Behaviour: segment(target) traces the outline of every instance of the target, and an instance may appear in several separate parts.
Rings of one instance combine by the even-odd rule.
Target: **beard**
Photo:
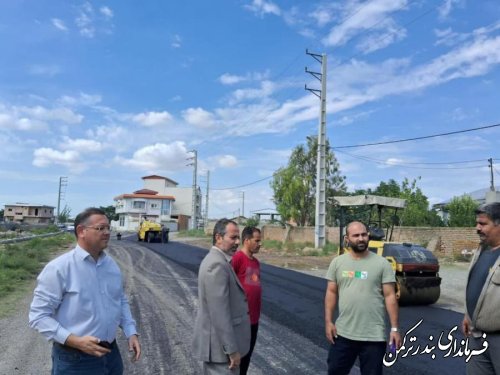
[[[367,242],[360,242],[357,244],[350,243],[350,246],[352,250],[356,253],[360,253],[364,252],[367,248]]]

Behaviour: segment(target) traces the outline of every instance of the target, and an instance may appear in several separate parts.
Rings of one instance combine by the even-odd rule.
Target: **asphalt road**
[[[108,251],[118,263],[122,271],[133,314],[137,321],[144,355],[138,363],[131,363],[128,359],[126,340],[121,334],[117,337],[127,374],[156,375],[165,374],[194,375],[202,373],[200,363],[191,356],[192,329],[197,308],[197,269],[207,250],[177,242],[165,244],[150,244],[138,243],[135,236],[118,241],[114,239],[110,241]],[[326,374],[327,341],[324,337],[323,316],[323,301],[326,284],[324,279],[293,271],[262,264],[263,306],[258,338],[249,373],[253,375],[267,375],[280,374],[307,375]],[[384,370],[386,374],[448,374],[459,375],[465,373],[465,356],[452,357],[463,347],[461,334],[451,330],[461,322],[462,314],[445,309],[430,307],[407,307],[400,310],[400,325],[405,333],[421,321],[420,325],[407,335],[405,349],[399,352],[397,360]],[[27,311],[32,297],[28,294],[17,306],[18,314],[0,320],[0,375],[23,374],[49,374],[51,369],[50,352],[51,346],[36,332],[27,327]],[[437,342],[442,332],[441,344],[448,347],[437,348]],[[350,374],[359,373],[355,368]]]
[[[262,263],[263,305],[263,315],[252,369],[254,374],[318,374],[325,373],[326,366],[325,362],[328,347],[324,334],[323,301],[326,285],[325,280],[317,277],[268,265]],[[387,356],[388,367],[384,370],[386,374],[451,374],[456,375],[465,373],[465,356],[459,352],[464,346],[465,342],[460,332],[461,313],[434,307],[420,306],[400,308],[400,325],[403,333],[410,331],[407,335],[405,349],[399,351],[397,360],[393,361]],[[175,264],[191,274],[190,290],[193,294],[189,298],[196,298],[196,274],[200,263],[207,250],[177,242],[171,242],[167,244],[142,244],[169,262],[173,268]],[[438,347],[440,335],[442,347]],[[136,242],[134,237],[127,241]]]

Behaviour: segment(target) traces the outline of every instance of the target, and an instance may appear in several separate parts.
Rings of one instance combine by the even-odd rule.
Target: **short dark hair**
[[[492,220],[495,225],[499,225],[500,223],[500,202],[495,202],[493,203],[483,204],[475,210],[475,214],[478,215],[483,214],[487,216],[490,220]]]
[[[87,208],[76,216],[74,223],[74,231],[76,238],[77,236],[77,227],[80,225],[85,224],[90,217],[90,216],[95,215],[102,215],[106,216],[106,213],[102,210],[98,208],[92,207],[88,208]]]
[[[364,226],[366,231],[368,231],[368,226],[364,223],[363,222],[358,220],[354,220],[354,221],[349,222],[346,227],[346,234],[344,235],[348,236],[349,228],[352,224],[357,223],[358,223]]]
[[[228,224],[233,224],[237,226],[238,225],[235,221],[225,218],[218,220],[214,227],[213,234],[213,245],[217,244],[216,243],[216,235],[218,234],[222,236],[223,237],[226,233],[226,229]]]
[[[241,239],[242,243],[246,240],[248,239],[252,239],[255,232],[261,233],[261,231],[259,228],[252,226],[246,226],[243,230],[241,235]]]

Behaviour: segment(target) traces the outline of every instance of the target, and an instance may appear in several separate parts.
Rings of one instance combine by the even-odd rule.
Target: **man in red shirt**
[[[240,375],[246,375],[249,365],[251,356],[256,342],[261,306],[261,301],[262,291],[260,279],[260,262],[253,256],[258,253],[261,246],[261,230],[255,227],[245,227],[242,232],[242,247],[232,258],[231,263],[240,282],[244,288],[248,302],[251,327],[251,338],[250,351],[241,359],[240,368]]]

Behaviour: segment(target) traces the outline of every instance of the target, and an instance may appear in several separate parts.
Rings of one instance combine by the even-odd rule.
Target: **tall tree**
[[[451,201],[446,207],[449,214],[449,218],[448,225],[451,227],[474,227],[476,223],[475,222],[475,210],[477,209],[478,205],[470,196],[464,195],[460,197],[454,197]]]
[[[110,222],[113,221],[118,220],[119,216],[120,215],[116,214],[116,210],[115,206],[111,205],[110,206],[103,207],[105,206],[100,206],[99,208],[104,211],[107,217]]]
[[[65,205],[63,209],[60,212],[58,216],[58,223],[65,223],[69,221],[71,210],[71,208],[66,205]]]
[[[0,209],[0,221],[3,221],[4,215],[4,209]]]
[[[283,220],[294,220],[299,226],[314,225],[315,217],[316,179],[318,141],[316,136],[311,136],[307,138],[307,144],[297,146],[292,152],[287,166],[279,169],[274,175],[271,184],[274,194],[273,198],[277,208]],[[339,193],[343,194],[346,190],[345,181],[345,177],[340,174],[339,165],[334,154],[330,149],[328,139],[326,145],[327,152],[325,160],[326,168],[326,199]],[[331,212],[327,212],[327,225],[331,222],[333,218]]]
[[[406,208],[398,213],[396,217],[393,217],[393,212],[386,211],[383,220],[387,223],[392,223],[409,226],[443,226],[443,222],[434,210],[429,210],[429,203],[428,199],[417,185],[418,178],[411,181],[406,178],[400,183],[392,179],[386,182],[382,182],[374,189],[369,189],[365,191],[357,191],[357,194],[368,194],[405,199],[406,201]]]

